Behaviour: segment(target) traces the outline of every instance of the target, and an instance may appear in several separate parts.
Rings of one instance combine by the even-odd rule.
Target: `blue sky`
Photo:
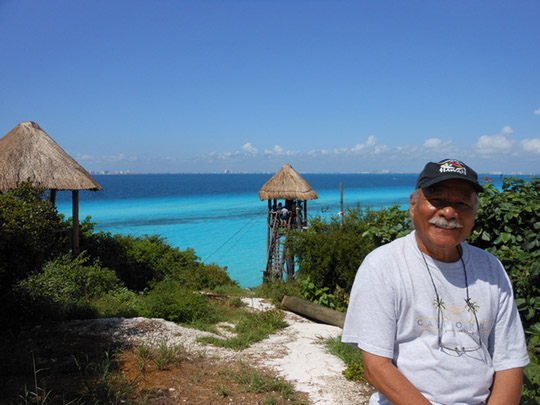
[[[287,162],[300,172],[370,172],[374,171],[417,172],[428,162],[456,156],[480,172],[540,173],[540,0],[501,1],[495,0],[428,1],[262,0],[181,1],[165,0],[0,0],[0,137],[22,121],[35,121],[87,170],[131,170],[135,172],[274,172]]]

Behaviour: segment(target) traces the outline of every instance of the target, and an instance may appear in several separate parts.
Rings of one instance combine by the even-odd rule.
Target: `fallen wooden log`
[[[283,297],[281,304],[282,307],[298,314],[317,321],[343,328],[345,317],[345,313],[340,312],[321,305],[316,304],[300,298],[287,295]]]

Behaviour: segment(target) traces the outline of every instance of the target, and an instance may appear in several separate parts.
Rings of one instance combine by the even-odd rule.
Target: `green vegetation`
[[[363,361],[360,350],[352,346],[341,342],[341,337],[331,338],[325,341],[326,349],[332,354],[344,361],[346,368],[343,372],[343,374],[347,380],[354,381],[363,381],[365,382]]]
[[[230,376],[237,382],[245,386],[246,392],[253,392],[257,393],[266,392],[275,392],[279,393],[281,397],[292,403],[299,403],[296,398],[293,388],[290,384],[282,380],[267,376],[260,372],[249,368],[242,364],[240,364],[240,370],[235,370],[225,369],[223,373]],[[274,403],[271,397],[265,398],[265,403]]]
[[[34,188],[29,183],[22,183],[18,189],[9,191],[0,196],[0,316],[18,313],[16,300],[13,296],[13,289],[16,284],[31,275],[40,271],[46,262],[59,256],[65,251],[66,235],[57,231],[64,228],[62,219],[56,212],[53,206],[45,199],[43,190]]]
[[[181,250],[170,246],[164,239],[158,236],[132,237],[94,231],[94,224],[88,218],[82,222],[80,243],[83,253],[75,257],[68,249],[68,234],[65,230],[71,228],[70,220],[66,221],[49,202],[44,191],[24,182],[19,188],[0,195],[0,317],[8,328],[26,320],[54,320],[119,316],[158,316],[172,321],[188,323],[200,318],[209,318],[211,304],[207,297],[193,293],[199,290],[225,289],[230,293],[241,294],[241,289],[228,275],[226,270],[214,264],[206,265],[200,262],[192,249]]]
[[[540,178],[531,177],[528,181],[515,178],[504,178],[501,192],[490,183],[485,184],[474,230],[469,239],[470,243],[486,250],[497,256],[504,266],[512,282],[516,300],[526,334],[531,362],[525,369],[524,404],[540,404],[540,237],[540,202],[538,198],[540,194]]]

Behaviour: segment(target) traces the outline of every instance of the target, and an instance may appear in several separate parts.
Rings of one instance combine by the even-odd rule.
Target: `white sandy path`
[[[289,326],[240,352],[199,343],[196,339],[202,336],[217,336],[211,333],[183,327],[163,319],[131,318],[127,319],[119,318],[65,322],[64,327],[77,330],[81,334],[90,335],[105,334],[119,341],[139,344],[143,342],[156,344],[165,340],[172,344],[182,344],[186,349],[224,360],[242,360],[255,367],[272,370],[288,381],[299,391],[306,392],[314,405],[338,405],[369,404],[369,388],[362,383],[347,381],[342,374],[345,364],[338,358],[328,353],[323,343],[325,339],[341,335],[341,328],[334,326],[313,322],[291,312],[285,311],[285,318]],[[244,301],[255,310],[267,310],[273,306],[264,300],[251,298]]]
[[[297,390],[308,393],[313,404],[338,404],[342,405],[351,404],[365,404],[369,402],[368,388],[363,384],[347,381],[341,373],[345,368],[344,362],[327,351],[323,343],[327,338],[340,336],[342,331],[340,327],[313,322],[286,310],[285,315],[288,327],[264,340],[253,345],[242,353],[256,360],[260,358],[263,366],[270,368],[277,372],[280,376],[293,384]],[[262,301],[256,300],[250,306],[260,306]]]

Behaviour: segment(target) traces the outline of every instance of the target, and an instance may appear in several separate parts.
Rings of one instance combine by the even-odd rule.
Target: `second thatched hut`
[[[308,182],[293,169],[291,165],[286,164],[270,179],[263,186],[258,193],[261,201],[268,200],[267,228],[267,257],[264,275],[265,279],[270,278],[282,279],[285,273],[287,277],[294,277],[294,258],[290,256],[286,250],[285,243],[287,232],[292,226],[301,229],[307,225],[307,200],[318,199],[318,195]],[[284,203],[277,202],[284,199]]]

